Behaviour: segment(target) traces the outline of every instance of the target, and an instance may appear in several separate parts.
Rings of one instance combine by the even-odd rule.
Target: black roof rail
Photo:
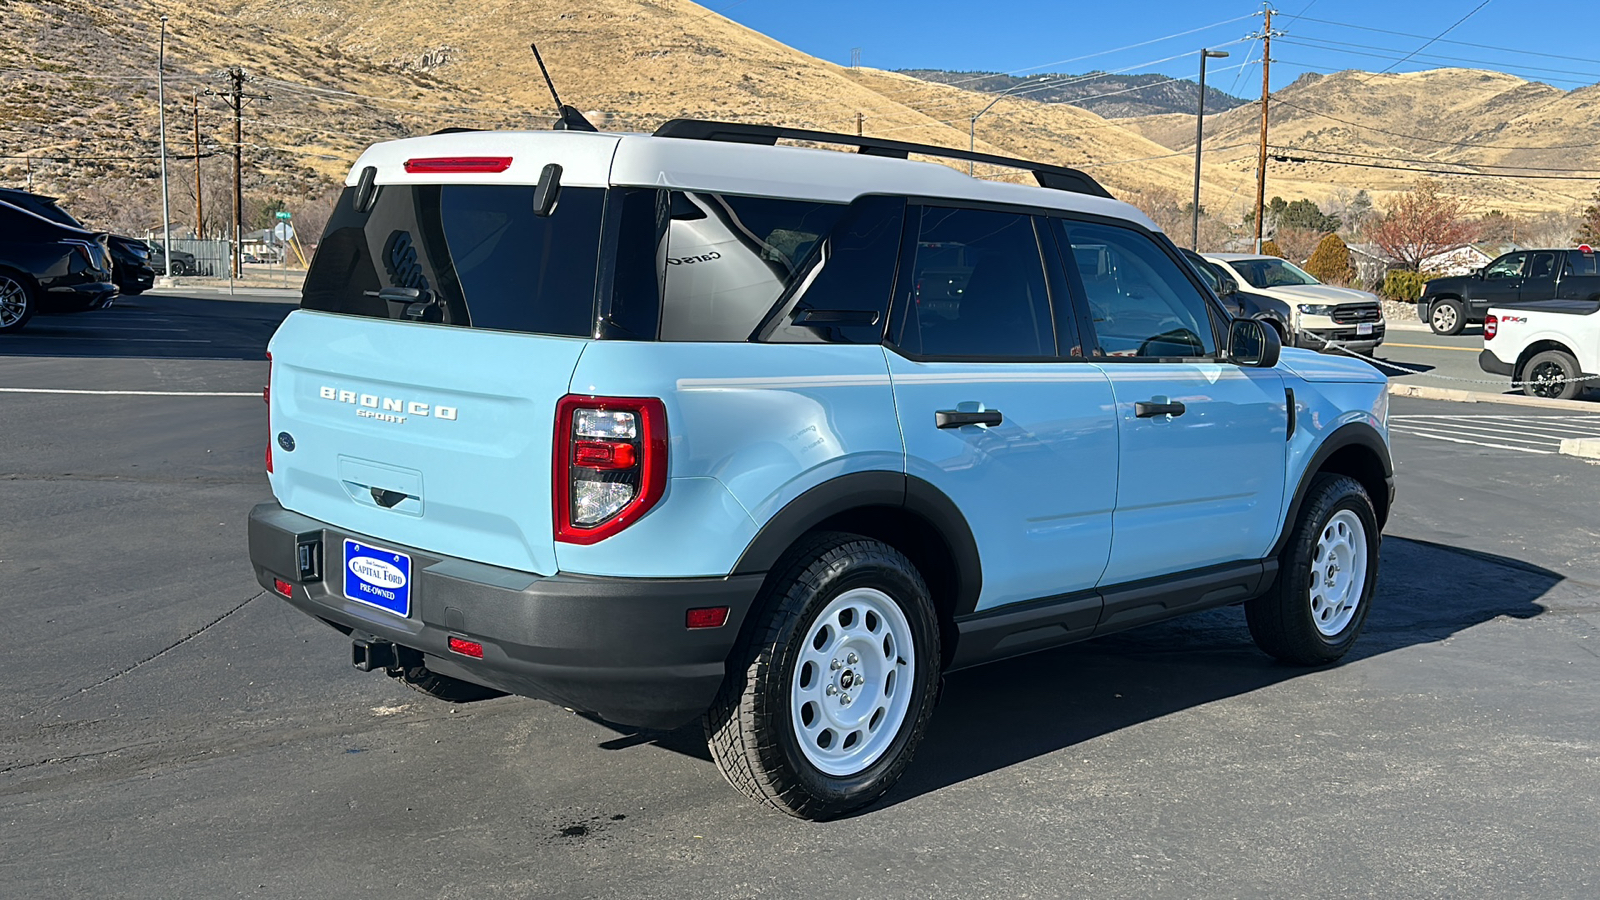
[[[1113,196],[1089,175],[1075,169],[1019,159],[944,147],[878,138],[784,127],[690,119],[674,119],[663,123],[653,136],[752,144],[773,145],[780,139],[800,140],[857,147],[861,154],[905,159],[912,153],[1021,169],[1031,171],[1042,187],[1108,198]]]

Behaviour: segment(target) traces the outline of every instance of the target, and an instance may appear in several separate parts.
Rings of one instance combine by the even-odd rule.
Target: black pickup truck
[[[1482,323],[1490,307],[1522,301],[1553,300],[1587,300],[1600,298],[1600,255],[1587,245],[1571,249],[1527,250],[1504,254],[1470,275],[1439,278],[1428,282],[1417,305],[1419,318],[1428,324],[1436,334],[1458,335],[1468,324]]]

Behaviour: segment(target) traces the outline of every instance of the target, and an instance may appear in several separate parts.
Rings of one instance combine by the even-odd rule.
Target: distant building
[[[1482,242],[1464,245],[1430,256],[1422,261],[1420,268],[1423,272],[1447,276],[1456,276],[1470,274],[1502,255],[1522,249],[1517,243]]]
[[[1399,262],[1382,251],[1377,245],[1370,243],[1352,243],[1348,245],[1352,267],[1356,270],[1356,284],[1360,285],[1373,286],[1381,284],[1389,270],[1400,266]]]

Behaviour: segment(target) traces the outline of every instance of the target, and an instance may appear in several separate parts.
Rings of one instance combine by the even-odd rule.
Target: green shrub
[[[1403,302],[1415,302],[1420,298],[1425,284],[1430,279],[1430,275],[1421,272],[1397,269],[1388,272],[1380,289],[1381,295],[1387,299]]]
[[[1328,284],[1348,284],[1354,277],[1348,247],[1336,234],[1329,233],[1322,238],[1306,264],[1306,271],[1321,282]]]
[[[1268,239],[1262,243],[1260,252],[1264,255],[1274,256],[1280,258],[1286,259],[1287,258],[1284,252],[1275,241]]]

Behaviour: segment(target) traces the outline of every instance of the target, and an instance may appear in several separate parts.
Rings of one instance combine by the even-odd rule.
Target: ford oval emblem
[[[277,444],[286,452],[292,452],[295,448],[295,441],[291,434],[286,432],[280,432],[277,436]]]

